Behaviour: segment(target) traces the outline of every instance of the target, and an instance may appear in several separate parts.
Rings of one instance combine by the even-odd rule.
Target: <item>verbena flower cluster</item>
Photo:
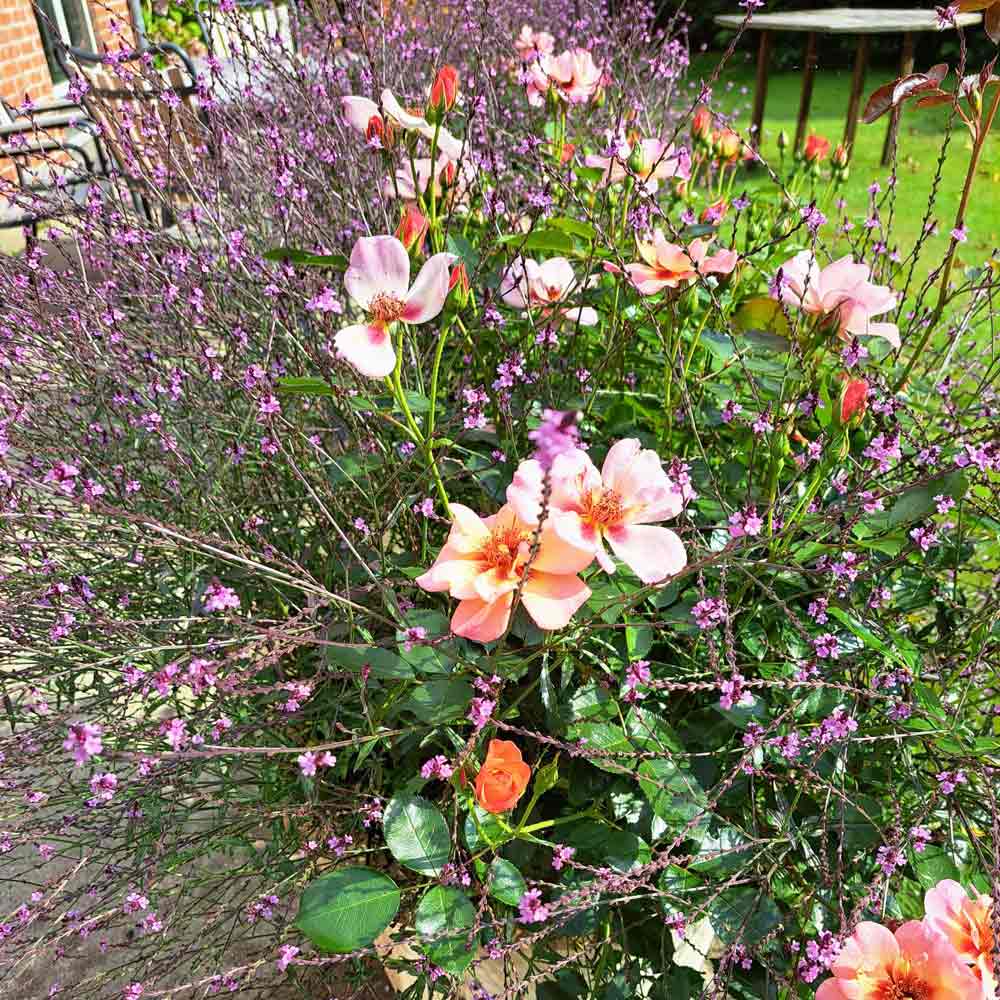
[[[690,70],[683,10],[667,18],[636,2],[494,0],[393,4],[318,0],[275,34],[230,2],[217,12],[246,44],[208,55],[192,94],[177,90],[165,54],[108,53],[114,92],[81,67],[69,83],[104,143],[111,173],[46,189],[0,180],[6,198],[56,214],[21,254],[0,259],[0,479],[4,662],[0,672],[0,992],[18,997],[324,996],[384,979],[449,996],[988,1000],[996,995],[1000,735],[997,361],[992,309],[998,262],[957,253],[975,219],[971,192],[1000,97],[989,68],[970,77],[963,48],[954,91],[940,66],[875,91],[865,116],[943,103],[969,139],[969,176],[957,210],[934,188],[919,242],[898,246],[892,225],[902,174],[888,167],[857,206],[842,198],[852,152],[815,135],[770,164],[714,91],[735,43],[707,80]],[[944,258],[928,259],[926,237],[938,224],[952,234]],[[34,170],[62,171],[59,134]]]

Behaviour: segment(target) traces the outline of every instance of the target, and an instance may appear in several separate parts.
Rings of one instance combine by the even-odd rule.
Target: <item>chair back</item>
[[[155,69],[146,53],[138,53],[135,58],[108,65],[79,67],[89,86],[83,100],[90,117],[100,126],[101,138],[120,171],[130,183],[152,193],[176,194],[185,190],[190,178],[197,176],[197,160],[203,155],[208,139],[197,101],[195,76],[188,66],[170,65],[163,69]]]

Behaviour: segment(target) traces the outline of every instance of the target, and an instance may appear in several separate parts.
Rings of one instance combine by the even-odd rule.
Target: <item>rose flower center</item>
[[[624,507],[621,497],[613,490],[590,491],[584,498],[582,515],[583,520],[595,527],[610,527],[620,523],[624,516]]]
[[[909,973],[898,976],[893,976],[891,980],[881,984],[877,990],[872,995],[875,1000],[930,1000],[932,991],[928,984]]]
[[[502,577],[521,572],[517,564],[523,555],[526,559],[527,551],[523,544],[530,538],[530,533],[521,531],[511,526],[505,526],[494,529],[480,551],[479,558],[488,567],[496,570]]]
[[[371,302],[368,308],[369,313],[375,322],[384,325],[394,322],[402,315],[405,309],[405,303],[394,296],[384,293],[379,293]]]

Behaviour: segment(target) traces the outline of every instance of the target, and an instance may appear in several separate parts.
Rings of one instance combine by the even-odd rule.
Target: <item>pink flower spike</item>
[[[389,376],[395,367],[396,357],[389,328],[398,321],[410,324],[423,323],[437,316],[443,307],[448,291],[449,268],[456,255],[441,252],[427,260],[412,287],[409,283],[410,268],[409,257],[402,243],[392,235],[359,238],[352,252],[350,265],[344,277],[345,287],[352,301],[368,314],[369,323],[351,325],[340,330],[334,341],[338,354],[350,363],[363,375],[374,378]]]

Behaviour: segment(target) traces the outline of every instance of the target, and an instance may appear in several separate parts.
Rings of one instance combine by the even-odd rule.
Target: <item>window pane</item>
[[[58,84],[66,81],[66,76],[56,60],[53,39],[61,37],[64,42],[73,46],[93,51],[94,42],[83,0],[37,0],[36,18],[47,63],[53,83]]]
[[[36,0],[37,6],[35,13],[38,28],[50,74],[53,83],[58,84],[66,81],[66,76],[54,56],[53,34],[59,34],[59,24],[54,6],[53,0]]]
[[[82,0],[60,0],[69,36],[69,42],[74,46],[90,50],[93,50],[93,40],[91,36],[89,24]]]

